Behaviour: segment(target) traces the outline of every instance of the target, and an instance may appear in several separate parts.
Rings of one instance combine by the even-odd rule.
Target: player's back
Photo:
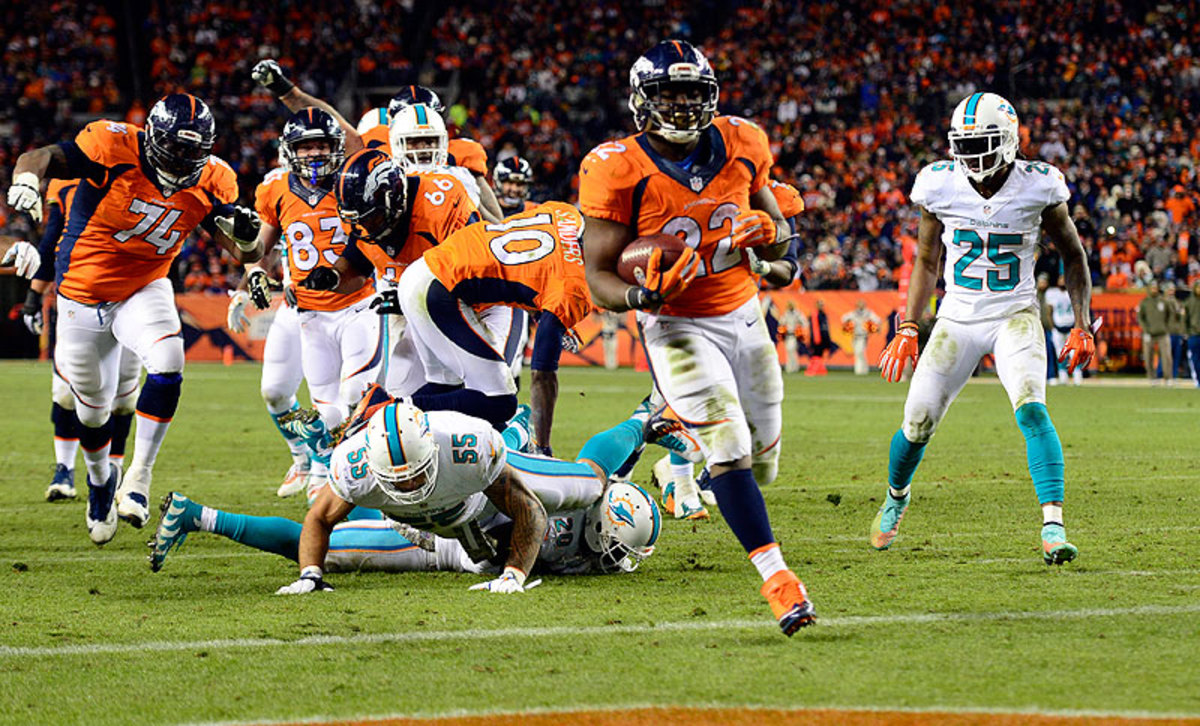
[[[948,251],[944,274],[946,293],[938,312],[939,317],[964,322],[1001,318],[1037,304],[1034,274],[1034,264],[1043,214],[1047,208],[1066,201],[1069,196],[1064,177],[1058,169],[1044,162],[1017,160],[1002,187],[989,198],[982,197],[953,161],[939,161],[926,166],[918,175],[911,194],[912,201],[937,216],[943,225],[942,241]]]
[[[598,146],[582,162],[580,174],[580,206],[585,215],[628,225],[636,237],[662,233],[675,235],[697,250],[701,260],[698,274],[683,292],[661,308],[661,314],[688,317],[707,317],[732,312],[754,296],[757,291],[744,254],[732,246],[732,221],[741,213],[750,209],[750,195],[767,184],[772,159],[765,133],[753,123],[737,117],[718,117],[702,134],[689,167],[664,158],[653,149],[645,132]]]
[[[235,172],[223,161],[212,155],[196,184],[167,196],[145,173],[144,134],[139,127],[101,119],[88,125],[74,140],[91,164],[94,176],[79,183],[67,212],[67,223],[58,248],[57,277],[59,293],[82,304],[122,301],[152,281],[165,277],[173,260],[187,237],[216,207],[235,201],[238,192]]]
[[[438,280],[459,298],[472,305],[501,303],[534,311],[549,310],[569,329],[588,315],[592,308],[584,272],[582,252],[579,240],[583,219],[574,206],[560,202],[548,202],[497,223],[477,223],[457,232],[439,246],[425,253],[425,260]]]
[[[284,167],[269,172],[256,190],[256,210],[263,223],[279,228],[285,252],[286,279],[295,285],[297,307],[303,310],[326,311],[341,310],[373,294],[374,286],[371,281],[357,291],[349,294],[311,290],[299,285],[316,266],[333,266],[349,239],[338,214],[335,196],[330,190],[306,187]]]

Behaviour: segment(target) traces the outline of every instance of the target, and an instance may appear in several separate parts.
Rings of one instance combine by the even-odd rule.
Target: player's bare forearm
[[[796,269],[791,262],[783,260],[770,261],[770,271],[762,278],[770,285],[777,288],[787,287],[795,279],[796,273]]]
[[[513,527],[506,566],[515,567],[528,575],[532,570],[548,525],[548,519],[543,506],[524,484],[511,466],[506,465],[498,479],[483,492],[496,507],[513,521]]]
[[[39,280],[35,279],[30,282],[30,290],[38,294],[44,294],[52,282],[48,280]]]
[[[316,107],[329,113],[338,123],[346,133],[345,146],[345,152],[347,157],[363,148],[363,144],[355,126],[351,125],[332,105],[305,92],[298,85],[277,98],[291,111],[295,112],[308,107]]]
[[[531,425],[534,442],[540,446],[549,446],[554,412],[558,395],[558,381],[556,371],[535,370],[531,371],[531,389],[530,394],[531,416]]]
[[[480,199],[478,210],[481,216],[485,221],[494,222],[499,222],[503,217],[503,213],[498,201],[491,187],[488,183],[486,176],[481,174],[475,174],[474,176],[478,184]]]
[[[64,178],[68,171],[66,155],[56,143],[22,153],[18,158],[12,173],[13,178],[22,173],[31,172],[40,180],[47,178]]]
[[[599,307],[618,312],[630,310],[627,293],[632,286],[620,278],[616,273],[617,264],[622,251],[633,238],[633,231],[626,225],[611,221],[585,216],[585,228],[583,240],[586,278],[593,303]]]
[[[260,228],[258,242],[260,249],[265,251],[257,262],[247,264],[255,264],[269,273],[273,270],[279,259],[280,253],[277,243],[280,235],[280,230],[274,226],[263,223]],[[239,284],[237,290],[246,290],[249,276],[244,274]]]
[[[312,566],[323,567],[329,546],[329,540],[334,526],[348,515],[354,506],[333,493],[330,487],[326,486],[318,492],[317,498],[305,517],[298,546],[298,562],[301,572],[305,567]]]
[[[1042,216],[1042,228],[1051,239],[1062,257],[1066,286],[1072,305],[1075,318],[1075,327],[1086,331],[1090,329],[1091,322],[1090,313],[1091,279],[1086,253],[1079,238],[1077,229],[1070,217],[1065,203],[1061,203],[1045,210]]]
[[[911,275],[906,303],[905,320],[919,321],[928,308],[930,299],[936,286],[940,248],[940,239],[943,227],[935,215],[922,208],[918,232],[918,248]]]

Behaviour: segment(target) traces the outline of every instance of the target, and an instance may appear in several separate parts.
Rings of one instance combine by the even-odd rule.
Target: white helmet
[[[981,181],[1014,161],[1019,147],[1019,123],[1015,108],[1005,98],[993,93],[974,93],[960,102],[953,112],[948,137],[951,156],[969,178],[976,181]]]
[[[366,450],[368,467],[386,495],[394,502],[402,506],[415,504],[427,499],[436,486],[438,447],[429,425],[426,413],[408,403],[394,402],[385,406],[370,418],[366,432]],[[405,485],[423,475],[425,480],[415,487]]]
[[[611,484],[597,501],[588,509],[585,539],[589,548],[600,555],[600,568],[607,572],[618,570],[631,572],[646,558],[651,555],[661,528],[661,516],[654,499],[642,488],[633,484],[621,482]]]
[[[365,134],[373,128],[380,126],[387,126],[389,118],[388,109],[385,107],[377,107],[371,109],[362,116],[356,128],[357,132],[361,135]]]
[[[389,121],[389,136],[392,156],[406,172],[447,166],[448,158],[448,136],[444,121],[439,114],[426,104],[414,104],[400,108]],[[433,140],[433,146],[412,147],[412,142],[419,139]]]

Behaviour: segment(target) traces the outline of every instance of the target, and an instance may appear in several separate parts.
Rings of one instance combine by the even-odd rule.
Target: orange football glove
[[[687,247],[673,265],[666,270],[662,270],[662,250],[658,248],[652,250],[645,267],[645,279],[642,285],[663,303],[679,294],[695,277],[699,269],[699,257],[694,249]]]
[[[918,325],[914,322],[906,321],[901,323],[896,335],[884,350],[879,363],[882,379],[891,382],[896,382],[900,380],[906,363],[910,358],[915,368],[918,360]]]
[[[759,210],[752,210],[741,214],[734,219],[732,225],[733,235],[732,244],[734,248],[750,248],[774,244],[777,238],[777,229],[773,219],[766,212]]]
[[[1095,343],[1092,333],[1079,328],[1073,328],[1070,333],[1058,357],[1058,362],[1068,362],[1068,373],[1072,375],[1076,368],[1087,366],[1096,353]]]

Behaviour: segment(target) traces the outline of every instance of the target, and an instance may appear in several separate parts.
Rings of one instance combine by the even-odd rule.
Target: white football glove
[[[491,593],[502,594],[522,593],[541,584],[541,579],[534,580],[526,583],[524,574],[518,569],[511,567],[506,567],[504,573],[497,578],[488,582],[471,585],[468,590],[486,591]]]
[[[771,266],[770,262],[765,261],[759,258],[753,249],[745,249],[747,253],[751,272],[761,277],[769,274],[771,270]]]
[[[249,294],[245,291],[238,290],[229,292],[231,298],[227,313],[227,326],[229,330],[235,333],[244,333],[249,325],[249,319],[245,312],[246,307],[250,300]]]
[[[333,587],[323,580],[321,568],[311,566],[304,569],[299,579],[289,585],[280,588],[276,591],[275,595],[286,595],[305,594],[317,591],[333,591]]]
[[[41,264],[41,258],[37,248],[29,242],[23,241],[17,241],[6,252],[0,262],[0,266],[14,266],[17,275],[29,279],[33,278]]]
[[[33,172],[21,172],[15,176],[7,194],[7,205],[16,211],[28,213],[37,224],[42,222],[42,203],[40,195],[40,179]]]

